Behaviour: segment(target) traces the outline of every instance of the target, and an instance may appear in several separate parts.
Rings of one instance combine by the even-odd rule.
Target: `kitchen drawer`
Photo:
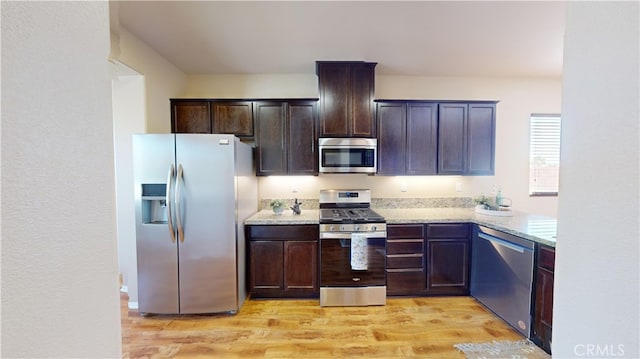
[[[293,239],[298,240],[305,240],[316,241],[319,237],[319,225],[251,225],[246,227],[247,238],[250,240],[260,240],[264,239],[275,240],[289,240]]]
[[[422,254],[397,254],[395,255],[387,255],[387,261],[386,265],[388,269],[395,269],[418,268],[423,268],[423,258]]]
[[[387,269],[387,295],[422,295],[425,288],[425,272],[421,269]]]
[[[540,247],[539,250],[538,266],[553,272],[555,265],[555,251],[552,249],[544,247]]]
[[[419,254],[424,252],[423,247],[424,241],[421,239],[388,239],[387,242],[387,249],[386,247],[387,254]]]
[[[402,238],[424,238],[424,225],[421,224],[417,225],[387,225],[387,237],[391,239]]]
[[[470,230],[469,224],[466,223],[462,224],[427,224],[427,236],[429,239],[434,238],[469,238]]]

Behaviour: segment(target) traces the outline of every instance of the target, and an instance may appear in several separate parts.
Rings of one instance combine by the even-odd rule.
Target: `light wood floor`
[[[127,309],[127,296],[124,292],[121,296],[123,344],[123,358],[333,358],[337,357],[352,358],[356,357],[377,358],[455,358],[464,359],[464,355],[452,347],[457,343],[523,339],[521,335],[469,297],[389,298],[386,306],[366,307],[319,307],[319,300],[247,300],[237,315],[141,316],[136,311]]]

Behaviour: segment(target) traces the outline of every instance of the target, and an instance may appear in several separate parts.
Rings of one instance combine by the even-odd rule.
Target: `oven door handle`
[[[352,233],[364,234],[366,238],[387,238],[387,231],[377,231],[375,232],[320,232],[320,239],[350,239]]]

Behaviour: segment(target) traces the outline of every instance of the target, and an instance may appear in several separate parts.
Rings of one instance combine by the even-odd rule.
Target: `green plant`
[[[283,201],[276,199],[275,199],[270,202],[270,206],[272,209],[283,208],[285,205]]]
[[[490,199],[487,197],[483,195],[477,196],[479,197],[474,198],[474,202],[479,205],[483,205],[485,208],[489,208],[490,206]]]

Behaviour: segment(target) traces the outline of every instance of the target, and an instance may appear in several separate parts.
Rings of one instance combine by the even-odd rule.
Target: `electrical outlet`
[[[455,188],[456,192],[462,192],[463,190],[463,184],[461,182],[457,182]]]
[[[291,192],[293,193],[297,193],[298,191],[298,187],[296,186],[292,186]]]
[[[400,188],[401,192],[407,192],[408,190],[407,184],[405,183],[401,183],[401,184]]]
[[[498,188],[498,186],[496,185],[492,185],[491,188],[491,194],[493,195],[497,194]]]

